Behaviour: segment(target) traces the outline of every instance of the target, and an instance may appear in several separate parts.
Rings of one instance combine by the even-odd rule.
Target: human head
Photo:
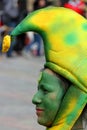
[[[87,23],[86,19],[72,10],[60,7],[59,8],[55,7],[47,7],[49,8],[44,8],[37,11],[33,12],[29,15],[12,31],[11,36],[16,36],[24,32],[29,31],[34,31],[38,33],[42,36],[44,45],[45,54],[46,62],[44,65],[46,67],[67,79],[72,83],[68,89],[62,101],[59,109],[51,128],[47,128],[53,130],[53,129],[64,130],[70,130],[73,126],[76,121],[81,114],[84,108],[87,103],[87,43]]]
[[[46,0],[39,0],[39,7],[45,7],[46,5]]]
[[[40,78],[38,84],[38,90],[34,96],[32,100],[32,101],[36,106],[36,111],[38,118],[38,123],[45,126],[50,127],[55,119],[56,116],[58,111],[64,95],[67,90],[69,86],[69,81],[68,81],[64,78],[61,76],[57,74],[51,70],[47,68],[43,69],[40,73]]]
[[[46,7],[47,5],[47,0],[35,0],[34,5],[34,10],[40,9]]]

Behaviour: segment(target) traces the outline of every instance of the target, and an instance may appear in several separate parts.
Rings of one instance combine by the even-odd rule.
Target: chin
[[[44,121],[39,121],[38,119],[38,123],[41,125],[48,127],[50,127],[52,123],[48,123]]]

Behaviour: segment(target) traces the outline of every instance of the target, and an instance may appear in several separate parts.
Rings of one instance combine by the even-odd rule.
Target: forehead
[[[54,82],[55,82],[62,85],[65,90],[67,90],[71,83],[71,82],[60,75],[56,73],[50,69],[48,68],[46,68],[42,70],[39,76],[38,83],[41,83],[43,81],[45,84],[46,82],[52,85],[53,83]],[[46,74],[43,74],[44,73]]]
[[[44,71],[52,75],[55,75],[55,73],[51,70],[47,68],[42,71]]]
[[[57,82],[61,79],[60,78],[56,76],[56,75],[52,70],[48,69],[43,69],[40,74],[39,76],[38,83],[44,82],[45,84],[46,82],[51,84],[53,82]]]
[[[43,76],[42,75],[44,72],[50,75],[55,75],[53,76],[57,77],[56,74],[50,69],[46,68],[41,70],[39,75],[38,82],[42,79]]]

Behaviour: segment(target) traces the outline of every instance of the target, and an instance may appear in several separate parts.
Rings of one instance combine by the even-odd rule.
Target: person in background
[[[40,9],[46,7],[48,2],[46,1],[48,0],[35,0],[34,3],[34,10]]]
[[[14,48],[13,48],[17,55],[22,55],[22,50],[23,50],[25,46],[26,34],[27,33],[22,33],[24,34],[20,34],[20,35],[16,37],[16,44],[14,46]],[[19,15],[18,18],[17,24],[21,22],[20,21],[26,17],[28,13],[26,6],[27,2],[27,0],[18,0],[17,4],[18,4]]]
[[[57,0],[61,2],[61,6],[64,7],[65,3],[68,3],[69,0]]]
[[[7,34],[11,34],[10,33],[15,26],[17,25],[18,21],[19,12],[18,9],[17,0],[10,0],[6,1],[8,0],[3,0],[3,10],[4,12],[3,17],[3,21],[4,25],[5,25],[9,28]],[[14,39],[14,40],[11,45],[11,46],[6,55],[8,57],[12,57],[13,48],[16,42],[16,39]]]
[[[83,16],[84,16],[85,6],[84,2],[81,0],[69,0],[68,2],[64,4],[64,7],[69,8],[75,11]]]

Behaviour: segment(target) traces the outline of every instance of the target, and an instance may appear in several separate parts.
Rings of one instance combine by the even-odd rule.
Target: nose
[[[42,101],[40,92],[38,91],[33,97],[32,99],[32,103],[35,104],[40,104]]]

